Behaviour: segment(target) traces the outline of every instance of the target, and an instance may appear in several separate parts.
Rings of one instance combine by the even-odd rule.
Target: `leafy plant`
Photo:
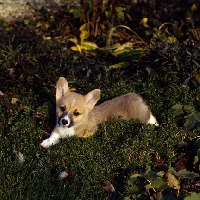
[[[200,112],[196,111],[194,107],[190,105],[189,105],[175,104],[177,105],[173,105],[172,108],[175,118],[177,122],[182,121],[184,121],[184,128],[187,130],[192,130],[196,129],[199,130],[200,128]]]
[[[131,175],[127,182],[127,190],[125,195],[124,196],[124,200],[137,199],[157,199],[161,200],[164,199],[176,199],[180,197],[178,196],[185,196],[181,193],[180,193],[182,189],[181,185],[181,181],[184,179],[189,179],[193,180],[195,177],[199,177],[199,175],[191,172],[189,172],[185,169],[178,172],[176,172],[173,168],[169,168],[166,172],[162,171],[156,172],[151,169],[149,165],[146,170],[142,172],[134,174]],[[167,192],[168,190],[172,192]],[[195,196],[194,194],[191,196]]]
[[[127,189],[127,193],[124,198],[124,200],[137,199],[143,199],[148,196],[151,196],[151,191],[152,189],[155,193],[156,190],[162,190],[166,188],[167,186],[167,184],[163,179],[164,172],[155,173],[157,172],[152,171],[150,167],[148,167],[143,173],[137,174],[132,174],[128,180],[127,185],[128,185]]]

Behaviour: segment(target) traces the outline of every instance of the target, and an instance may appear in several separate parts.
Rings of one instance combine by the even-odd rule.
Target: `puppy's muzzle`
[[[70,127],[74,125],[72,118],[67,114],[68,115],[61,115],[61,116],[58,121],[58,124],[63,126],[66,127],[70,128]]]

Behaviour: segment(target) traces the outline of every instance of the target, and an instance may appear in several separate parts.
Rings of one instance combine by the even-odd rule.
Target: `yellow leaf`
[[[77,51],[81,52],[81,46],[77,44],[76,46],[72,46],[71,48],[73,51]]]
[[[94,50],[98,48],[99,47],[95,44],[97,43],[86,41],[84,41],[84,43],[83,41],[81,46],[83,46],[85,50]]]
[[[18,109],[19,111],[24,110],[30,108],[27,106],[19,106]]]
[[[77,46],[73,46],[70,48],[74,51],[79,51],[79,48]]]
[[[120,68],[124,68],[130,65],[130,63],[128,62],[122,62],[112,65],[109,66],[109,69],[115,69]]]
[[[148,20],[148,18],[142,18],[141,21],[142,24],[147,24]]]
[[[122,46],[118,47],[115,51],[114,49],[114,53],[118,55],[123,53],[127,53],[131,51],[131,48],[125,48]]]
[[[79,29],[81,31],[87,29],[88,23],[86,23],[82,25]]]
[[[89,137],[93,135],[94,134],[88,131],[85,131],[83,136],[84,138]]]
[[[124,49],[124,46],[121,45],[117,47],[118,48],[113,51],[116,53]]]
[[[180,181],[175,177],[176,176],[171,173],[167,172],[166,171],[165,177],[167,181],[169,187],[179,191],[180,189]]]
[[[88,31],[84,30],[82,30],[80,34],[81,41],[84,41],[87,37],[88,39],[89,35]]]
[[[131,47],[133,47],[133,43],[131,42],[127,42],[122,45],[125,47],[133,48]]]
[[[167,41],[171,43],[175,43],[179,41],[176,39],[177,38],[172,35],[170,36],[169,36]]]
[[[73,13],[74,11],[74,9],[70,9],[69,12],[69,13]]]
[[[20,100],[16,98],[12,98],[11,101],[12,105],[13,104],[19,101]]]
[[[195,77],[195,78],[199,83],[200,81],[200,74],[196,74]]]
[[[197,4],[193,3],[191,7],[191,11],[197,11],[198,9],[198,8]]]

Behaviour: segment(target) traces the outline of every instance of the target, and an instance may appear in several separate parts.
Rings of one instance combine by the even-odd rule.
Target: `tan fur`
[[[113,116],[115,117],[122,116],[123,119],[127,120],[132,119],[136,119],[141,121],[142,123],[147,124],[151,113],[148,107],[144,102],[140,95],[134,93],[130,93],[123,95],[117,97],[111,100],[109,100],[99,105],[94,107],[94,106],[100,97],[100,90],[96,89],[92,91],[85,96],[83,96],[77,93],[69,91],[68,86],[67,80],[61,77],[57,83],[57,87],[65,85],[68,89],[64,88],[64,94],[61,98],[57,98],[57,115],[59,116],[63,113],[59,110],[61,106],[66,106],[67,113],[73,113],[73,111],[77,109],[80,114],[79,116],[73,116],[74,125],[76,123],[75,130],[75,135],[80,136],[78,137],[83,137],[85,133],[89,132],[90,133],[94,133],[97,128],[97,125],[108,120]],[[91,107],[87,107],[87,101],[90,101]],[[75,100],[74,104],[71,108],[71,102]]]
[[[110,119],[112,116],[117,117],[121,116],[123,120],[128,120],[132,119],[139,120],[146,125],[150,117],[150,113],[151,113],[148,107],[143,101],[143,100],[140,95],[139,95],[135,93],[129,93],[117,97],[111,100],[109,100],[97,106],[95,106],[93,110],[89,113],[88,119],[89,122],[86,128],[86,130],[90,132],[94,132],[96,129],[97,125]]]

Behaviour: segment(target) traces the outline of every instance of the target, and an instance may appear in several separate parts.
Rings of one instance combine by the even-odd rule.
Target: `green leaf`
[[[79,7],[75,9],[71,9],[70,12],[73,13],[73,14],[75,18],[79,18],[81,15],[82,8],[80,7]]]
[[[171,107],[173,112],[174,116],[178,116],[183,114],[186,113],[190,113],[194,111],[194,107],[190,105],[184,105],[177,103],[179,104],[176,104]]]
[[[197,194],[197,193],[192,192],[190,196],[185,197],[184,200],[200,200],[200,193]]]
[[[199,130],[200,128],[200,112],[195,112],[191,113],[191,114],[187,116],[186,121],[184,125],[184,126],[186,130],[190,130],[190,131],[195,129]]]
[[[168,169],[168,172],[177,176],[178,176],[178,173],[173,169],[175,168],[171,167]]]
[[[133,179],[138,177],[142,177],[142,175],[140,174],[136,174],[138,173],[131,175],[131,177],[129,178]]]
[[[133,193],[137,193],[141,190],[140,189],[137,185],[133,185],[135,186],[130,187],[128,191],[132,194]]]
[[[131,200],[133,198],[130,196],[126,196],[126,198],[125,196],[123,200]]]
[[[153,20],[153,22],[156,28],[159,28],[162,24],[158,19],[154,19],[156,20]]]
[[[124,12],[118,12],[117,15],[119,20],[122,20],[120,21],[124,20]]]
[[[127,62],[121,62],[113,65],[111,65],[107,68],[109,69],[112,69],[123,68],[127,67],[131,64]]]
[[[163,177],[165,173],[164,171],[161,171],[157,173],[158,178],[159,177]]]
[[[199,171],[200,169],[200,149],[198,149],[197,152],[197,156],[195,156],[194,161],[194,163],[195,169]]]
[[[80,36],[82,43],[87,37],[88,39],[89,35],[88,31],[84,30],[82,30],[80,34]]]
[[[152,170],[150,166],[148,166],[145,172],[144,177],[151,182],[152,181],[156,179],[157,178],[156,173],[156,172]]]
[[[144,55],[144,51],[142,50],[137,50],[129,48],[124,48],[123,50],[116,52],[118,53],[118,57],[120,61],[132,61],[140,58]]]
[[[152,187],[157,189],[162,190],[167,188],[167,183],[165,181],[164,182],[162,178],[158,177],[158,178],[151,182]]]
[[[148,190],[148,191],[153,188],[152,184],[148,184],[146,185],[145,186],[146,190]]]
[[[177,200],[177,198],[175,194],[167,193],[163,195],[161,192],[161,197],[160,195],[159,200]]]
[[[26,19],[24,19],[24,24],[27,25],[30,23],[30,20]],[[1,22],[0,24],[1,26]]]
[[[128,185],[132,187],[136,186],[135,185],[135,181],[136,182],[138,177],[142,177],[142,175],[140,174],[135,174],[131,175],[130,179],[128,179]]]
[[[195,177],[199,177],[199,175],[195,173],[187,171],[188,170],[184,169],[178,172],[179,177],[184,178],[194,179]]]
[[[41,21],[39,21],[36,23],[36,27],[41,27],[43,25]]]
[[[171,108],[175,117],[176,116],[183,114],[183,105],[181,104],[176,104],[171,107]]]
[[[181,39],[181,38],[183,34],[180,30],[178,26],[176,25],[178,24],[173,23],[172,26],[174,34],[176,38]]]
[[[115,7],[116,12],[121,12],[125,9],[123,7]]]
[[[186,19],[188,23],[193,24],[194,24],[194,20],[192,12],[188,11],[186,13]]]
[[[130,21],[132,21],[132,17],[127,13],[124,14],[129,18]]]

